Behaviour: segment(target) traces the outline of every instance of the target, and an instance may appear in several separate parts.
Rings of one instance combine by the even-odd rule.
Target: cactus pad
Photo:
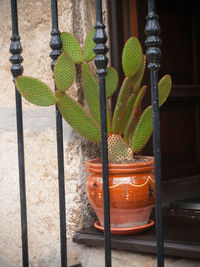
[[[94,59],[96,55],[93,50],[96,44],[95,43],[93,40],[94,35],[95,31],[94,27],[91,31],[90,29],[90,31],[86,37],[83,53],[84,57],[84,61],[88,62]]]
[[[112,132],[117,134],[118,133],[119,133],[126,111],[126,107],[130,94],[130,89],[132,85],[133,79],[133,78],[126,77],[122,85],[118,96],[117,101],[114,112],[113,116],[112,127]]]
[[[153,126],[152,125],[152,106],[149,106],[148,108],[144,110],[143,114],[141,116],[136,128],[134,132],[133,137],[130,143],[130,145],[134,153],[136,153],[140,151],[145,145],[148,141],[152,133]]]
[[[130,147],[129,147],[121,136],[120,134],[112,134],[108,136],[108,153],[109,161],[112,162],[116,162],[120,161],[129,160],[133,159],[133,153]]]
[[[146,65],[146,57],[144,54],[142,58],[142,62],[141,64],[138,72],[137,72],[133,78],[133,86],[134,88],[133,93],[136,94],[137,94],[141,84],[141,82],[143,78],[144,73]]]
[[[117,88],[118,84],[118,74],[114,67],[109,67],[107,68],[106,83],[106,97],[109,98],[113,95]]]
[[[122,64],[125,76],[130,77],[135,75],[138,71],[141,65],[142,61],[142,50],[141,46],[139,42],[136,37],[131,37],[126,43],[123,51],[122,58]]]
[[[152,123],[152,108],[150,105],[148,108],[144,110],[143,114],[142,114],[134,132],[132,138],[131,144],[131,148],[132,148],[134,153],[136,153],[140,151],[145,145],[148,141],[152,133],[153,126]],[[161,78],[161,79],[158,84],[159,105],[160,106],[164,103],[169,95],[171,89],[172,83],[170,75],[166,75]],[[131,125],[132,128],[135,125],[132,121]],[[131,131],[130,134],[132,134]]]
[[[158,88],[159,102],[159,106],[160,106],[165,102],[169,95],[171,90],[172,83],[171,76],[169,75],[164,75],[160,80],[158,84]]]
[[[84,62],[81,64],[82,72],[83,88],[85,97],[91,114],[94,119],[100,124],[100,109],[99,96],[98,83],[91,70],[90,69],[90,68],[86,62]]]
[[[124,131],[124,137],[127,142],[129,141],[130,137],[129,135],[134,132],[134,129],[136,125],[136,119],[139,109],[141,105],[142,100],[146,92],[146,90],[147,86],[143,86],[138,93],[138,94],[136,98],[132,107],[132,111],[131,112],[125,128]]]
[[[57,104],[60,111],[63,117],[74,129],[76,131],[84,137],[89,140],[93,142],[100,142],[101,140],[100,128],[92,117],[84,110],[82,106],[69,96],[63,92],[57,90],[56,93],[58,100]]]
[[[68,54],[64,53],[57,59],[54,70],[54,76],[56,85],[58,90],[62,91],[66,91],[72,84],[74,80],[75,76],[75,67],[74,63],[72,59]]]
[[[137,95],[132,93],[129,98],[125,109],[125,113],[121,126],[119,130],[120,133],[123,134],[124,130],[125,127],[129,118],[130,114],[132,110],[133,105]]]
[[[56,104],[56,97],[55,95],[47,85],[39,80],[28,76],[18,76],[18,77],[15,82],[18,90],[20,93],[25,99],[33,104],[40,106],[48,106]]]
[[[74,61],[75,63],[79,64],[83,62],[83,56],[81,48],[77,40],[72,34],[65,32],[61,34],[61,38],[63,46],[62,47],[62,52],[64,52],[70,55]]]
[[[100,108],[99,91],[99,87],[98,83],[91,70],[90,69],[89,65],[85,62],[84,61],[81,65],[82,69],[82,75],[83,85],[84,95],[86,99],[90,112],[91,116],[95,119],[98,124],[100,125]],[[107,129],[108,133],[110,133],[111,127],[111,122],[110,115],[108,107],[108,102],[107,105]]]

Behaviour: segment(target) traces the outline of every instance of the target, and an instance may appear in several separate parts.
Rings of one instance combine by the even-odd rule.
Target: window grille
[[[153,112],[153,133],[156,183],[156,215],[157,237],[157,251],[158,267],[164,266],[163,248],[162,219],[162,201],[161,178],[160,140],[159,112],[158,101],[158,71],[160,67],[160,60],[161,52],[159,48],[161,44],[159,36],[160,29],[158,21],[158,17],[156,13],[155,0],[148,0],[148,11],[147,22],[145,31],[147,36],[146,42],[147,50],[148,68],[150,69],[151,79],[152,100]],[[102,0],[96,0],[96,20],[94,41],[96,42],[95,51],[96,55],[95,62],[99,79],[101,119],[102,156],[103,170],[104,215],[104,223],[105,229],[104,233],[105,247],[105,267],[111,267],[111,250],[110,227],[110,216],[108,180],[108,157],[107,134],[106,111],[105,81],[106,71],[108,60],[106,54],[108,50],[106,45],[107,37],[105,31],[105,26],[102,19]],[[29,267],[28,244],[28,228],[27,223],[26,200],[25,172],[24,161],[23,124],[21,97],[15,87],[16,95],[16,105],[17,127],[19,173],[20,193],[21,215],[22,254],[23,264],[24,267]],[[60,236],[61,258],[61,267],[67,267],[67,262],[66,224],[65,203],[64,167],[63,142],[62,118],[59,111],[56,106],[56,121],[57,143],[58,167],[59,196],[60,218]],[[18,27],[17,4],[17,0],[11,0],[12,24],[12,33],[10,51],[12,55],[10,59],[12,64],[11,71],[14,79],[23,73],[23,68],[21,64],[23,60],[21,55],[22,51]],[[57,57],[61,54],[62,43],[60,38],[60,34],[58,26],[58,19],[57,0],[51,0],[52,28],[50,45],[52,50],[50,56],[52,60],[51,66],[53,70]],[[130,19],[128,14],[127,19]],[[82,266],[80,264],[75,266]]]

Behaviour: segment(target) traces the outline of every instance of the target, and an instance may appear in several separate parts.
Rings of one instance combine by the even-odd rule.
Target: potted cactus
[[[141,84],[146,64],[146,59],[139,42],[136,38],[132,37],[125,44],[122,56],[122,65],[125,77],[120,89],[114,112],[112,116],[109,107],[109,99],[114,93],[118,86],[118,74],[113,67],[107,67],[106,86],[107,109],[108,148],[109,166],[109,177],[111,220],[111,231],[117,229],[117,233],[122,230],[122,233],[148,226],[149,216],[154,205],[155,196],[154,165],[153,157],[146,157],[137,155],[142,149],[148,141],[152,133],[152,106],[147,107],[142,113],[140,109],[141,103],[146,91],[146,86]],[[95,44],[93,40],[94,29],[89,32],[86,38],[83,50],[74,36],[69,33],[62,33],[61,37],[63,44],[62,53],[55,64],[54,73],[54,77],[57,89],[55,93],[44,83],[34,78],[26,76],[19,76],[16,80],[16,85],[21,95],[33,104],[41,106],[57,105],[64,119],[73,127],[75,131],[88,140],[97,143],[101,143],[100,126],[100,116],[99,89],[97,80],[91,69],[90,62],[94,59],[95,55],[93,51]],[[86,163],[86,168],[89,173],[88,179],[86,183],[86,189],[89,200],[99,219],[99,223],[96,227],[103,227],[103,201],[102,178],[102,165],[100,159],[92,159]],[[75,63],[81,65],[81,73],[83,89],[88,108],[87,110],[72,98],[67,92],[74,80],[76,75]],[[159,103],[160,107],[166,100],[171,90],[171,76],[165,75],[159,82]]]

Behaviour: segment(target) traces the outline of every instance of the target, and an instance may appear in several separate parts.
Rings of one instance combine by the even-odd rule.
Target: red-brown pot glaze
[[[111,225],[112,228],[118,228],[135,227],[147,224],[151,212],[155,201],[155,192],[154,163],[153,157],[144,157],[140,156],[136,158],[144,158],[149,160],[147,161],[134,163],[120,164],[109,164],[109,181],[110,203]],[[86,185],[86,191],[90,202],[102,226],[104,225],[103,218],[103,201],[102,166],[99,159],[94,159],[86,162],[86,169],[89,173]]]

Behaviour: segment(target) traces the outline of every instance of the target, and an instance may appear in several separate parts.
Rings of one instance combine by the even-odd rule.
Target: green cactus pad
[[[82,70],[82,77],[84,94],[88,105],[91,116],[95,119],[98,124],[100,125],[100,108],[99,91],[99,87],[98,83],[91,70],[90,69],[90,68],[86,62],[84,62],[81,64]],[[109,134],[111,130],[111,123],[110,114],[108,108],[109,107],[107,103],[107,130]]]
[[[84,59],[84,61],[88,62],[94,59],[96,55],[93,50],[96,44],[95,43],[93,40],[94,35],[95,31],[94,27],[91,31],[90,29],[90,31],[86,37],[83,53]]]
[[[79,64],[83,62],[83,56],[81,48],[77,40],[72,34],[64,32],[64,33],[61,34],[61,38],[63,46],[62,47],[62,52],[64,52],[70,55],[74,61],[75,63]]]
[[[139,42],[136,37],[131,37],[126,43],[124,49],[123,48],[122,60],[122,64],[125,76],[130,77],[135,75],[138,71],[141,65],[142,61],[142,50],[141,46]]]
[[[110,106],[108,100],[106,100],[106,105],[107,119],[107,134],[110,134],[111,132],[111,115]]]
[[[150,106],[146,109],[145,109],[141,116],[136,128],[134,132],[132,140],[130,143],[130,145],[134,153],[136,153],[140,151],[145,145],[148,141],[151,136],[153,127],[152,124],[152,106]]]
[[[25,76],[18,76],[18,77],[15,82],[18,90],[23,97],[28,101],[36,105],[41,106],[48,106],[56,104],[56,100],[57,100],[55,95],[47,85],[39,80],[31,77]]]
[[[141,65],[139,70],[133,78],[132,77],[133,92],[129,98],[126,105],[124,113],[124,117],[121,125],[119,131],[122,135],[123,132],[131,111],[132,110],[132,106],[137,96],[138,91],[140,87],[141,82],[144,74],[144,72],[146,65],[146,57],[144,54],[143,57]]]
[[[68,54],[64,53],[57,59],[54,70],[54,76],[56,85],[58,90],[62,91],[66,91],[72,84],[74,80],[75,76],[75,67],[74,63],[72,59]]]
[[[120,133],[123,134],[123,132],[128,120],[133,107],[133,105],[137,95],[132,93],[129,98],[125,109],[126,110],[125,113],[121,126],[119,130]]]
[[[107,69],[106,82],[106,97],[109,98],[113,95],[117,88],[118,84],[118,74],[116,70],[112,67],[108,67]]]
[[[158,84],[158,88],[159,102],[159,106],[160,106],[165,102],[169,95],[171,90],[172,84],[172,80],[170,75],[164,75],[160,80]]]
[[[131,112],[133,103],[134,103],[137,96],[144,73],[144,72],[146,65],[146,57],[144,54],[143,57],[141,65],[139,70],[132,78],[133,92],[127,101],[127,104],[125,108],[123,120],[121,125],[119,129],[119,132],[122,134],[124,130],[126,124],[128,120],[129,116]]]
[[[68,95],[67,95],[63,92],[57,90],[56,93],[58,100],[57,104],[60,111],[60,112],[65,120],[74,128],[74,130],[87,139],[93,142],[100,142],[101,140],[100,128],[93,118],[88,114],[86,112],[80,104],[78,103]]]
[[[116,162],[120,161],[129,160],[133,159],[133,153],[131,149],[125,142],[121,136],[120,134],[112,134],[108,136],[108,154],[109,162]]]
[[[132,110],[126,125],[124,131],[124,138],[128,143],[129,141],[129,135],[131,138],[131,135],[134,131],[135,130],[134,128],[136,125],[136,115],[137,115],[143,98],[146,92],[146,90],[147,86],[143,86],[138,93],[138,94],[134,103],[132,107]]]
[[[98,83],[91,70],[90,69],[90,68],[86,62],[84,62],[81,64],[82,72],[82,77],[84,94],[89,108],[91,114],[94,119],[100,124],[100,111],[99,94]]]
[[[153,126],[152,123],[152,108],[150,105],[148,108],[144,110],[143,114],[141,116],[133,135],[131,143],[131,149],[132,147],[134,153],[136,153],[140,151],[145,145],[148,141],[152,133]],[[172,82],[170,75],[166,75],[159,81],[158,85],[159,105],[160,106],[165,102],[170,93]],[[130,135],[132,134],[130,131]]]
[[[137,94],[141,84],[141,82],[143,78],[144,73],[146,65],[146,57],[144,54],[142,58],[142,62],[141,64],[138,72],[137,72],[133,78],[133,86],[134,88],[133,93],[136,94]]]
[[[126,77],[124,80],[119,93],[113,116],[112,127],[112,133],[114,133],[116,134],[120,132],[121,127],[126,111],[126,107],[129,97],[130,93],[130,89],[132,85],[133,81],[133,78]]]

